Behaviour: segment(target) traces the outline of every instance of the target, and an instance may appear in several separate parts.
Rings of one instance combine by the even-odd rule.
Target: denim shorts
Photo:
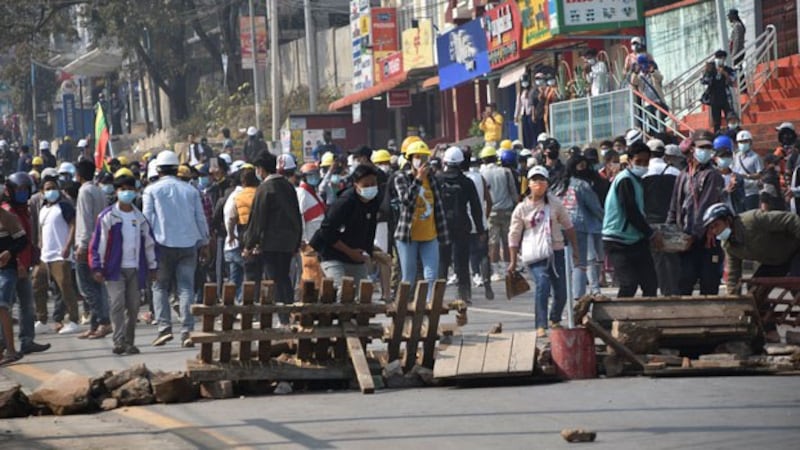
[[[16,295],[16,290],[17,272],[16,268],[4,268],[0,270],[0,308],[7,309],[11,309]]]

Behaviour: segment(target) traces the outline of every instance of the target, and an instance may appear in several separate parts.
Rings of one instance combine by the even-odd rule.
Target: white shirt
[[[227,225],[236,212],[236,208],[235,199],[238,193],[239,193],[243,190],[242,186],[236,186],[231,194],[227,198],[223,207],[223,219],[227,230],[228,229]],[[240,244],[238,240],[238,231],[236,227],[234,227],[233,232],[233,239],[230,244],[228,238],[225,239],[224,247],[224,251],[235,250],[239,248]]]
[[[680,170],[673,166],[668,166],[663,158],[652,157],[649,162],[648,171],[643,177],[644,178],[651,176],[664,175],[671,175],[676,177],[680,175]]]
[[[603,93],[608,92],[608,71],[605,61],[598,61],[591,66],[591,70],[587,75],[591,82],[591,95],[595,96]]]
[[[485,211],[485,198],[484,200],[485,187],[484,180],[480,172],[470,170],[463,173],[472,181],[476,188],[481,206],[481,211],[480,215],[483,220],[483,224],[484,230],[488,228]],[[470,217],[471,227],[471,233],[475,233],[477,230],[475,225],[472,220],[472,215],[469,204],[468,206],[468,217]]]
[[[127,212],[118,209],[119,216],[122,220],[121,228],[122,242],[122,253],[121,268],[132,268],[137,269],[139,266],[139,246],[138,240],[140,236],[139,229],[139,224],[137,220],[137,216],[133,211]]]
[[[64,219],[59,205],[45,202],[40,213],[39,219],[41,226],[41,240],[42,246],[40,260],[46,263],[63,261],[62,252],[69,240],[70,226]]]

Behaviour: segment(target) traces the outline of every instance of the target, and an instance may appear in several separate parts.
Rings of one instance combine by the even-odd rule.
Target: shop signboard
[[[483,17],[486,40],[488,44],[488,56],[491,68],[499,68],[519,59],[521,50],[520,40],[521,36],[521,23],[519,11],[516,1],[506,1],[486,11]]]
[[[373,72],[374,82],[378,83],[382,77],[380,74],[383,70],[381,63],[381,59],[399,50],[399,45],[397,18],[397,10],[394,8],[372,8],[370,11],[371,41],[372,59],[374,63]]]
[[[438,37],[436,42],[440,83],[439,84],[440,90],[445,90],[488,73],[491,69],[489,61],[486,36],[480,19],[475,19]]]
[[[403,67],[405,71],[409,71],[413,69],[420,68],[431,67],[435,65],[434,56],[434,40],[433,25],[430,19],[419,19],[417,27],[404,30],[402,34]]]
[[[548,0],[550,17],[551,33],[558,34],[591,31],[616,30],[621,28],[638,27],[643,26],[643,9],[642,0]]]
[[[398,89],[396,90],[392,90],[387,93],[387,108],[399,108],[410,107],[412,103],[410,90],[406,89]]]
[[[520,0],[517,2],[520,13],[521,23],[521,48],[524,50],[546,41],[552,37],[550,30],[548,0]]]
[[[382,81],[389,80],[401,75],[404,72],[402,52],[397,51],[390,53],[386,56],[377,60],[375,76],[375,82],[378,83]]]
[[[372,63],[370,15],[369,2],[362,0],[351,0],[350,5],[350,25],[352,46],[353,68],[353,83],[354,93],[370,87],[374,84],[374,72]]]

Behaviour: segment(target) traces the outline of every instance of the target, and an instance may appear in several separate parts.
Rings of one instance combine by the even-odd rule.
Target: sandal
[[[0,360],[0,366],[4,366],[12,364],[17,361],[21,360],[24,355],[22,352],[16,352],[14,353],[9,353],[4,355]]]

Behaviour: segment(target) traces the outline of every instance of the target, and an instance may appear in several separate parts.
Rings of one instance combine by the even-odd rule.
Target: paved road
[[[589,380],[564,383],[462,388],[452,387],[380,391],[369,397],[353,391],[301,393],[169,405],[129,408],[89,416],[51,417],[7,420],[0,422],[0,448],[106,448],[112,444],[126,448],[348,448],[476,448],[563,448],[568,445],[558,436],[561,428],[584,427],[597,431],[599,438],[592,448],[795,448],[800,436],[800,378],[778,376],[663,379],[638,378]],[[155,328],[141,324],[136,332],[143,354],[132,357],[112,356],[110,340],[80,341],[71,336],[44,335],[39,340],[53,343],[53,351],[27,357],[23,363],[1,370],[29,388],[63,367],[89,376],[143,362],[153,369],[180,370],[197,349],[181,349],[175,341],[160,349],[147,346],[155,335]],[[489,302],[479,297],[470,311],[467,331],[483,331],[502,321],[506,330],[532,328],[531,299],[507,302],[499,291],[497,300]]]

